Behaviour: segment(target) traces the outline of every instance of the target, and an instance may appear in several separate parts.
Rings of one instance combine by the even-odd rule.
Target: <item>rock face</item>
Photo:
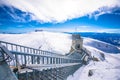
[[[89,70],[88,75],[90,77],[93,75],[94,71],[93,70]]]

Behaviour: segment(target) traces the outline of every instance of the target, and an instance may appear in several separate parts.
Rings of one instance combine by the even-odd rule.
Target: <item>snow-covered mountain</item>
[[[91,62],[87,65],[83,66],[76,71],[73,75],[69,76],[67,80],[120,80],[120,75],[119,77],[120,71],[120,63],[119,65],[120,58],[120,54],[118,54],[120,53],[116,54],[116,49],[119,52],[120,50],[116,47],[110,44],[96,40],[89,38],[84,38],[84,44],[83,46],[88,49],[91,53],[92,58],[93,56],[98,59],[100,60],[98,61],[89,61]],[[103,56],[100,54],[104,54],[105,58],[105,60],[103,60]],[[91,76],[88,75],[92,74],[91,75]],[[107,48],[106,46],[107,44]]]
[[[100,61],[89,61],[91,62],[87,65],[85,65],[78,69],[74,74],[69,76],[67,80],[120,80],[120,75],[119,77],[120,71],[120,63],[119,65],[120,57],[120,49],[119,49],[115,46],[104,42],[89,38],[85,38],[84,36],[83,45],[84,47],[91,52],[91,56],[96,58]],[[71,47],[72,41],[71,37],[73,37],[69,34],[61,33],[48,32],[46,31],[43,31],[39,32],[34,32],[23,34],[0,34],[0,40],[10,42],[35,48],[39,49],[39,48],[43,50],[53,51],[57,53],[62,54],[68,53]],[[91,70],[92,76],[89,76],[89,73]],[[104,57],[100,54],[104,54],[105,59],[102,58]],[[117,53],[119,54],[116,54]]]
[[[71,47],[70,47],[72,43],[70,42],[72,42],[71,37],[71,35],[62,33],[58,33],[43,31],[39,32],[34,32],[23,34],[0,34],[0,40],[14,43],[26,46],[31,47],[38,49],[46,50],[51,51],[53,51],[57,53],[62,54],[68,53]]]
[[[84,41],[84,46],[90,46],[100,50],[107,53],[120,53],[120,50],[115,46],[108,43],[97,40],[89,38],[85,38]]]

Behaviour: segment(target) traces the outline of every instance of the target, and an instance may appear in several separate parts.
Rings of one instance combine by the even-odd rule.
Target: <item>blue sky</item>
[[[53,0],[55,2],[52,2],[52,3],[47,0],[44,1],[40,0],[36,0],[36,2],[32,2],[32,0],[31,0],[28,2],[27,0],[23,1],[11,0],[1,0],[0,7],[0,32],[14,32],[12,33],[21,32],[26,32],[33,31],[36,29],[40,29],[53,31],[72,32],[76,31],[81,32],[119,32],[120,28],[120,7],[119,0],[108,0],[108,2],[103,0],[99,1],[98,4],[92,4],[96,2],[95,0],[90,0],[92,1],[91,3],[86,0],[82,1],[81,0],[77,0],[73,2],[70,0],[71,1],[67,2],[69,0],[60,1],[62,2]],[[21,2],[22,4],[22,5],[20,4]],[[39,1],[39,5],[38,3]],[[71,6],[72,4],[72,8]]]

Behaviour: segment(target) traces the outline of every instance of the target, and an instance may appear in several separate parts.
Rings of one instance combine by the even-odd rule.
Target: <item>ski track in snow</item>
[[[120,52],[120,49],[110,44],[97,40],[89,38],[84,38],[83,46],[91,52],[91,56],[97,57],[100,61],[98,62],[89,61],[91,62],[87,65],[84,65],[81,67],[74,73],[67,78],[67,80],[120,80],[120,75],[119,77],[120,71],[120,62],[119,64],[120,58],[120,54],[115,54],[119,52]],[[58,33],[43,31],[41,32],[34,32],[23,34],[0,34],[0,40],[14,43],[26,46],[44,50],[52,51],[60,54],[64,54],[68,53],[71,47],[72,42],[71,35],[69,34],[62,33]],[[88,78],[88,74],[89,70],[93,70],[93,75],[89,77]],[[106,60],[102,61],[102,56],[99,54],[101,53],[105,54],[105,59]]]

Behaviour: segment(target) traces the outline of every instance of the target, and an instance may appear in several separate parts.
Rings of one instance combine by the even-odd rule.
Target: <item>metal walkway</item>
[[[82,54],[83,55],[79,58],[75,58],[70,56],[64,55],[62,55],[55,53],[47,51],[45,51],[28,47],[26,47],[24,46],[11,43],[2,41],[0,41],[1,49],[0,48],[1,53],[4,53],[4,58],[7,58],[7,62],[11,69],[17,68],[19,70],[14,73],[18,74],[17,76],[19,80],[66,80],[67,76],[73,74],[73,72],[75,72],[82,64],[83,60],[86,55],[86,53]],[[11,56],[12,58],[14,60],[11,60]],[[12,54],[12,55],[10,54],[11,52]],[[7,57],[8,56],[10,57]]]

